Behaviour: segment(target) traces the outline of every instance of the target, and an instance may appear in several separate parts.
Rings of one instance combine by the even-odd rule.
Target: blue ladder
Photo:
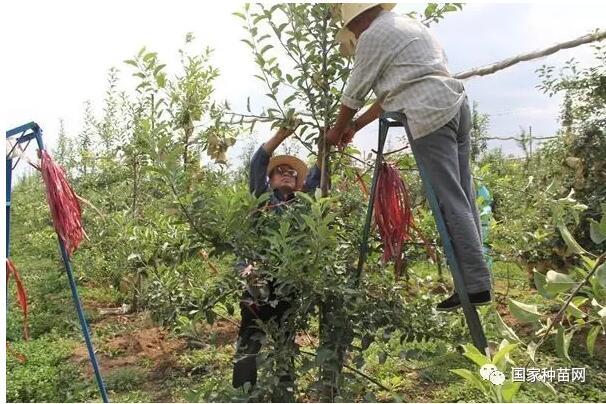
[[[480,319],[476,310],[471,304],[463,276],[456,259],[453,246],[441,211],[431,183],[422,164],[417,160],[418,167],[425,190],[442,242],[454,283],[455,290],[459,297],[467,323],[473,343],[482,353],[487,351],[487,342]],[[379,171],[381,165],[383,161],[383,151],[389,128],[396,127],[404,127],[409,142],[412,146],[412,139],[404,123],[405,117],[402,113],[386,112],[379,118],[379,132],[377,154],[372,182],[368,207],[360,249],[358,264],[356,272],[356,286],[359,282],[363,266],[368,254],[368,243]]]
[[[70,260],[63,242],[59,236],[57,236],[61,254],[68,278],[73,299],[87,348],[89,358],[93,368],[96,380],[103,402],[109,403],[107,392],[100,371],[91,339],[89,329],[81,303],[72,269]],[[7,157],[11,155],[14,149],[19,144],[26,142],[25,149],[32,140],[36,140],[39,150],[44,150],[44,145],[42,139],[42,131],[38,124],[34,122],[29,123],[7,131],[6,138],[19,135],[16,139],[15,146],[7,153]],[[7,259],[10,255],[10,219],[12,170],[18,165],[19,159],[13,165],[12,158],[7,158],[6,163],[6,253]],[[8,284],[7,286],[7,311],[8,309]]]

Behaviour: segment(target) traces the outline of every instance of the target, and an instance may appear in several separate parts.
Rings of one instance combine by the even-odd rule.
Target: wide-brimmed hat
[[[389,11],[395,7],[397,3],[342,3],[340,10],[343,26],[336,35],[335,40],[340,43],[340,51],[343,56],[351,56],[355,53],[356,40],[355,35],[346,27],[350,22],[362,13],[376,6],[380,6],[385,10]]]
[[[305,162],[296,157],[288,155],[280,155],[271,158],[267,170],[267,175],[270,176],[272,171],[277,167],[281,165],[287,165],[293,168],[297,172],[296,185],[296,189],[301,189],[302,187],[308,172],[308,168]]]

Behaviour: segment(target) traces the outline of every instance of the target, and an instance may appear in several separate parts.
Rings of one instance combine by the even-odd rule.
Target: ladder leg
[[[6,195],[5,193],[6,201],[6,248],[5,252],[7,260],[10,256],[10,224],[11,202],[12,173],[12,159],[6,159]],[[6,316],[8,319],[9,305],[9,289],[7,283],[6,288]]]
[[[363,229],[361,243],[360,243],[358,264],[355,276],[355,285],[358,286],[363,266],[368,256],[368,241],[372,219],[376,190],[379,172],[383,161],[383,152],[388,130],[388,123],[386,119],[382,118],[379,121],[379,133],[377,154],[372,181],[366,217]]]
[[[76,307],[77,314],[80,322],[88,353],[93,369],[98,387],[104,403],[108,403],[109,401],[107,393],[100,371],[94,350],[88,326],[80,300],[72,270],[70,261],[65,248],[63,241],[58,237],[59,244],[62,257],[68,278],[73,300]]]
[[[58,242],[68,279],[73,299],[76,309],[91,364],[94,372],[97,385],[104,403],[108,403],[109,399],[107,393],[94,350],[89,329],[81,303],[71,265],[71,263],[64,244],[58,234],[57,236]],[[42,138],[42,131],[38,128],[35,133],[35,137],[38,144],[39,150],[44,150],[44,146]]]

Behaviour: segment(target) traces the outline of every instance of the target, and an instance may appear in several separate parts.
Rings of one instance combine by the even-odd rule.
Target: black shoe
[[[452,311],[457,309],[461,307],[461,303],[457,293],[455,293],[448,298],[440,303],[436,307],[437,311]],[[492,299],[490,291],[481,291],[483,292],[471,293],[470,292],[469,297],[470,301],[473,306],[479,306],[486,305],[490,304]]]

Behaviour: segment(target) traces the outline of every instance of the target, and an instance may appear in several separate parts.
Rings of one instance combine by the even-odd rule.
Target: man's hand
[[[352,122],[344,131],[340,141],[339,146],[340,148],[344,148],[350,143],[351,143],[356,132],[355,124]]]
[[[283,126],[279,128],[279,133],[283,135],[285,138],[293,134],[301,123],[302,123],[302,120],[298,118],[295,118],[290,121],[286,122],[287,126]]]
[[[356,132],[354,124],[350,123],[347,127],[341,130],[336,126],[332,128],[327,132],[326,137],[327,144],[331,145],[335,145],[342,148],[351,142]]]
[[[326,134],[326,142],[327,144],[332,146],[337,145],[341,143],[341,139],[343,135],[343,131],[339,128],[336,127],[332,127]]]
[[[272,155],[276,148],[287,138],[293,134],[302,121],[299,119],[295,119],[288,123],[288,127],[284,126],[280,127],[276,132],[275,135],[265,142],[262,146],[269,155]]]

